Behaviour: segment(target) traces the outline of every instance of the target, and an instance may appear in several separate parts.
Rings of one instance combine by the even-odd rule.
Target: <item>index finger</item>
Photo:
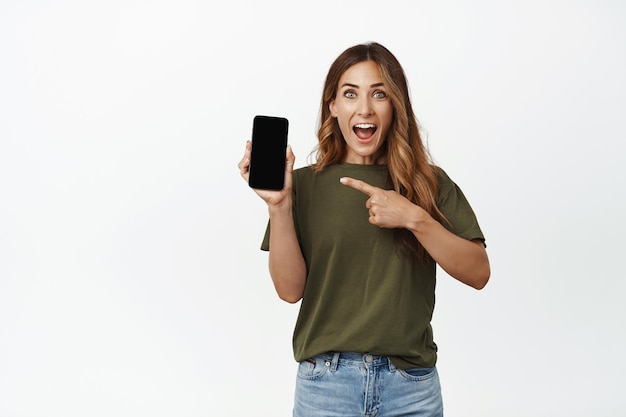
[[[340,182],[343,184],[351,187],[366,194],[371,197],[372,195],[378,188],[371,185],[363,181],[347,177],[340,178]]]

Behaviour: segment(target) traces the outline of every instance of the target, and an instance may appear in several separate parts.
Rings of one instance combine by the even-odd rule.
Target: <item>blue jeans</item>
[[[299,364],[296,384],[293,417],[300,417],[439,417],[443,416],[443,408],[439,378],[436,368],[419,368],[404,370],[397,369],[386,356],[371,354],[341,353],[328,353],[303,361]]]

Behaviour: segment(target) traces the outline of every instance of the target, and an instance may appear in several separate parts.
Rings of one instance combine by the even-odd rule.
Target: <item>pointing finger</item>
[[[355,179],[348,177],[342,177],[339,181],[343,184],[351,187],[366,194],[371,197],[372,195],[378,188],[360,180]]]

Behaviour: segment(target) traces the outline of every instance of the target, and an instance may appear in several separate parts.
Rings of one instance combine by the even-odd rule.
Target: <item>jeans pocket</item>
[[[330,367],[330,363],[319,358],[312,358],[303,361],[299,363],[298,370],[297,374],[299,378],[310,380],[317,379],[323,377]]]
[[[422,381],[427,380],[435,376],[436,376],[436,368],[432,367],[433,368],[414,368],[403,370],[399,370],[400,374],[407,379],[414,381]]]

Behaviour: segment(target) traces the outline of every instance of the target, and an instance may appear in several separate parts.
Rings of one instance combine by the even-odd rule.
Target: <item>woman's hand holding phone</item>
[[[286,156],[284,186],[281,190],[252,189],[272,208],[282,208],[291,209],[292,199],[292,174],[295,161],[295,156],[289,144],[286,150]],[[242,177],[248,184],[250,173],[251,147],[251,141],[247,141],[243,158],[241,160],[238,165]]]

